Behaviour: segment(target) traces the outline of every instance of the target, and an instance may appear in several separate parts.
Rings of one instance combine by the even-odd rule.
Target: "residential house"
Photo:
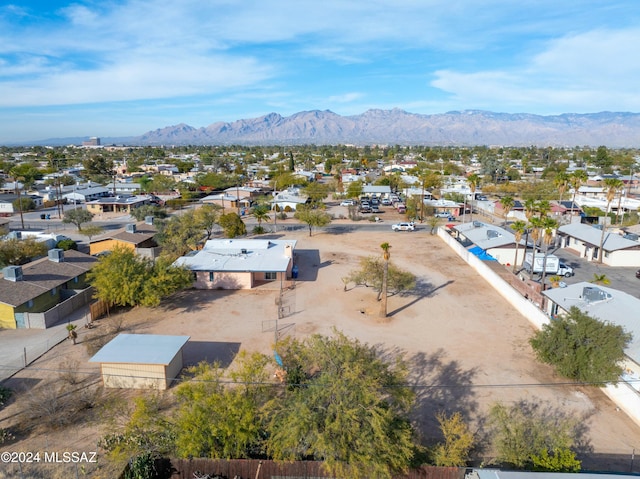
[[[464,245],[469,247],[469,251],[482,259],[495,260],[504,265],[508,266],[513,265],[516,259],[516,244],[515,235],[511,232],[497,226],[483,223],[479,221],[474,221],[453,226],[452,230],[454,237]],[[518,262],[520,263],[524,254],[524,242],[522,239],[518,248]]]
[[[557,233],[560,243],[560,247],[572,249],[579,253],[581,257],[583,257],[590,261],[598,260],[600,243],[602,236],[602,230],[589,225],[577,223],[560,226],[557,231]],[[635,267],[640,267],[640,242],[626,238],[619,234],[610,231],[606,231],[604,237],[602,262],[610,266]]]
[[[640,323],[637,319],[640,308],[640,300],[624,292],[610,288],[586,282],[579,282],[566,287],[548,289],[542,293],[549,299],[546,306],[546,311],[552,318],[565,315],[574,306],[590,316],[605,322],[623,327],[625,331],[632,334],[631,341],[625,350],[626,358],[624,363],[625,373],[622,379],[634,379],[630,383],[636,390],[640,392]]]
[[[202,250],[193,252],[176,260],[174,266],[185,266],[194,273],[194,288],[199,289],[250,289],[256,286],[274,282],[275,287],[281,287],[283,281],[291,278],[294,264],[294,251],[296,244],[296,240],[222,239],[207,240]]]
[[[295,211],[299,205],[303,205],[309,203],[309,197],[303,194],[299,188],[293,187],[277,193],[271,201],[271,203],[276,211]]]
[[[82,187],[74,187],[72,191],[62,195],[62,199],[66,199],[66,203],[76,204],[81,203],[85,203],[102,198],[108,197],[112,192],[109,188],[102,186]],[[68,187],[64,189],[68,191]]]
[[[379,198],[389,198],[391,193],[391,187],[387,185],[364,185],[362,191],[363,195],[371,196],[375,196]]]
[[[145,221],[127,225],[124,228],[110,234],[106,237],[99,238],[90,242],[90,254],[95,256],[107,251],[111,251],[117,246],[127,248],[132,250],[138,255],[152,259],[157,257],[160,249],[158,244],[155,239],[157,230],[153,223],[153,217],[149,217]]]
[[[116,213],[125,214],[130,214],[132,210],[141,206],[151,204],[153,200],[151,195],[127,196],[121,195],[114,197],[107,197],[87,202],[86,207],[88,211],[94,214]]]
[[[85,274],[96,264],[97,259],[86,254],[71,250],[51,249],[46,257],[21,266],[9,266],[4,268],[2,278],[0,278],[0,327],[9,329],[24,328],[33,328],[44,329],[58,322],[73,311],[90,301],[92,294]]]

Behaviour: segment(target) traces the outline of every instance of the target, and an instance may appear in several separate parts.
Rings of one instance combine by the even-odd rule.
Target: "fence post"
[[[24,361],[24,367],[26,368],[28,364],[27,361],[27,351],[25,346],[23,349],[23,351],[24,357],[23,355]]]

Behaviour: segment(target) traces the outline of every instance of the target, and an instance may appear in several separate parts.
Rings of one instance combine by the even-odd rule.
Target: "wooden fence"
[[[92,322],[102,317],[107,314],[109,309],[107,303],[101,300],[98,300],[90,305],[90,313]]]
[[[197,458],[199,459],[161,459],[155,462],[159,475],[159,479],[190,479],[200,477],[216,477],[232,479],[316,479],[333,477],[324,470],[322,461],[314,461],[276,462],[269,460],[220,460]],[[424,466],[417,469],[410,470],[406,475],[397,475],[395,479],[463,479],[465,474],[465,468]]]

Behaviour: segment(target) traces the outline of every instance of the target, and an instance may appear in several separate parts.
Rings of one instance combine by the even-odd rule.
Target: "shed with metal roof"
[[[100,364],[104,387],[113,388],[153,389],[166,390],[178,375],[183,366],[183,347],[191,337],[185,336],[134,334],[120,334],[104,346],[89,361]]]

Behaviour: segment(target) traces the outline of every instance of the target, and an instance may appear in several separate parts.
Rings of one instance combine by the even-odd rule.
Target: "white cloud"
[[[366,96],[360,92],[351,92],[340,95],[330,96],[328,99],[329,102],[334,103],[350,103],[358,100]]]
[[[603,110],[634,111],[640,109],[640,98],[637,94],[637,79],[640,74],[640,58],[635,51],[635,46],[640,44],[640,28],[617,31],[600,30],[574,35],[569,35],[549,43],[547,49],[535,55],[519,68],[464,73],[449,69],[437,71],[431,85],[452,94],[451,100],[469,108],[483,108],[488,107],[505,111],[549,112],[581,112]]]

